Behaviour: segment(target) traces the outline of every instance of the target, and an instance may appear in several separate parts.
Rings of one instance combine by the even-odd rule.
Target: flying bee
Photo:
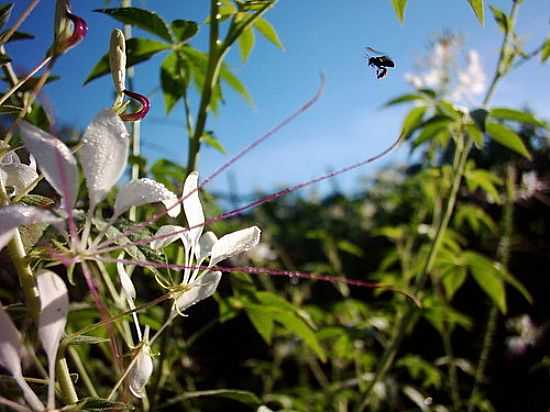
[[[376,67],[376,75],[377,79],[381,79],[385,77],[388,72],[388,68],[395,68],[395,63],[389,56],[370,47],[366,47],[366,56],[368,59],[368,65],[371,67]]]

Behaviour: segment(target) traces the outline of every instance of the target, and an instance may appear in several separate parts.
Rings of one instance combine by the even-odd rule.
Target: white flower
[[[134,365],[130,373],[129,380],[129,388],[133,395],[139,398],[143,398],[146,394],[145,387],[151,377],[153,370],[153,361],[149,344],[147,342],[143,342],[140,348]]]
[[[218,239],[213,232],[203,232],[205,221],[204,214],[198,193],[198,172],[191,173],[185,181],[183,193],[183,206],[189,227],[170,225],[160,227],[151,243],[152,249],[161,249],[178,240],[182,242],[185,253],[185,267],[181,283],[175,287],[163,284],[162,286],[171,289],[174,301],[173,311],[181,314],[192,305],[212,295],[215,291],[221,278],[221,272],[215,270],[215,265],[224,260],[249,250],[259,243],[261,230],[254,226],[225,235]],[[203,264],[208,259],[208,265]]]
[[[260,243],[249,251],[248,255],[252,260],[260,262],[274,260],[277,258],[277,253],[273,250],[269,244],[263,242]]]
[[[467,57],[467,67],[458,73],[458,83],[454,90],[450,94],[451,99],[455,101],[471,101],[485,91],[486,76],[481,63],[479,53],[474,50],[469,50]]]

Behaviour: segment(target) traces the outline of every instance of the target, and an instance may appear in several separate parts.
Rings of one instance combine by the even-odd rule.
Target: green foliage
[[[476,16],[481,24],[482,26],[484,23],[484,15],[485,7],[484,0],[468,0],[469,3]]]
[[[392,5],[396,14],[398,18],[401,23],[404,21],[405,10],[407,5],[407,0],[390,0],[392,1]]]
[[[528,159],[531,159],[531,155],[525,146],[525,145],[519,136],[511,129],[504,125],[497,123],[492,122],[488,122],[486,126],[488,135],[494,140],[500,144],[512,150]]]
[[[156,13],[148,10],[134,7],[123,7],[121,8],[97,9],[95,11],[112,17],[116,20],[122,23],[132,25],[141,29],[149,33],[157,36],[168,42],[173,42],[174,38],[169,25]]]

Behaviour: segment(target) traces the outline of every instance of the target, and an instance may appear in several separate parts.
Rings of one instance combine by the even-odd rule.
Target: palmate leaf
[[[134,7],[123,7],[119,8],[97,9],[93,11],[108,15],[120,22],[125,24],[129,24],[139,28],[149,33],[156,35],[169,42],[173,42],[173,36],[167,23],[157,14],[148,10]]]
[[[132,38],[127,40],[126,39],[127,62],[127,67],[131,67],[139,63],[146,61],[159,52],[169,49],[172,45],[142,38]],[[95,66],[89,74],[84,83],[85,85],[93,80],[110,73],[109,59],[108,54],[105,54]]]
[[[484,25],[484,8],[485,10],[484,0],[468,0],[468,2],[473,10],[481,25]]]

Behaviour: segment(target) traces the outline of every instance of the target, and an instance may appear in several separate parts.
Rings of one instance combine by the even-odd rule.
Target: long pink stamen
[[[161,235],[149,237],[132,242],[135,245],[142,245],[147,244],[154,240],[160,240],[175,235],[181,234],[198,227],[205,226],[205,225],[239,215],[250,209],[257,207],[265,203],[270,202],[291,193],[309,186],[358,168],[374,161],[384,156],[396,147],[401,141],[401,134],[391,145],[382,152],[365,160],[356,163],[351,165],[293,186],[287,188],[259,199],[241,207],[221,214],[205,220],[204,223],[191,226],[191,227]],[[98,253],[106,253],[120,248],[119,246],[105,247],[107,243],[103,243],[95,252]],[[110,240],[110,242],[114,241],[116,238]]]
[[[119,116],[124,121],[137,121],[141,120],[146,116],[150,109],[150,102],[147,97],[137,93],[128,90],[124,90],[123,93],[129,97],[139,102],[141,106],[139,110],[135,112],[131,113],[124,113]]]
[[[167,269],[176,270],[195,269],[226,272],[242,272],[252,274],[265,274],[273,276],[281,276],[285,277],[327,282],[335,284],[340,283],[346,284],[352,286],[373,289],[383,289],[393,291],[403,295],[412,300],[419,308],[421,305],[417,298],[408,292],[390,285],[373,282],[357,279],[352,279],[348,278],[343,275],[331,275],[308,272],[280,270],[270,268],[254,267],[234,267],[194,265],[195,266],[184,265],[147,261],[138,261],[127,259],[119,259],[103,257],[98,257],[95,259],[107,263],[121,263],[126,265],[130,265],[144,267],[154,267],[158,269]]]

